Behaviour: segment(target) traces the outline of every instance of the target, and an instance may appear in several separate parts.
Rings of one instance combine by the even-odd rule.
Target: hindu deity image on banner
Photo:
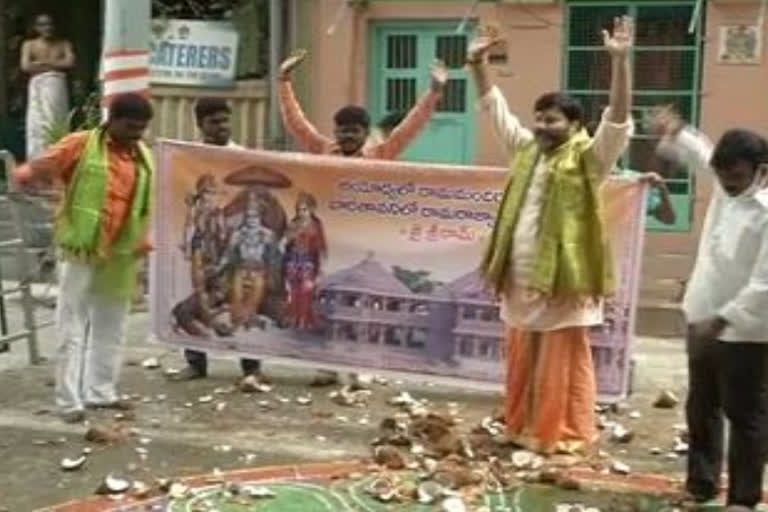
[[[172,345],[285,360],[308,366],[425,375],[486,387],[502,385],[505,333],[497,305],[476,272],[509,173],[501,168],[434,165],[232,149],[164,141],[158,144],[156,216],[153,231],[156,250],[152,264],[152,309],[154,337]],[[613,246],[618,290],[606,304],[606,324],[593,329],[593,349],[602,399],[612,400],[625,396],[644,227],[644,188],[635,182],[611,180],[604,187],[605,211]]]

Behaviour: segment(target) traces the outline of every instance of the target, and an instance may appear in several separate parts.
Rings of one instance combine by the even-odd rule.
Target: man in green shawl
[[[589,327],[603,323],[602,300],[612,292],[612,263],[604,227],[599,188],[625,148],[631,132],[629,61],[633,30],[629,18],[615,18],[611,31],[603,31],[604,45],[610,58],[612,71],[609,104],[592,139],[585,130],[583,109],[576,99],[558,92],[543,95],[534,103],[534,130],[526,129],[510,111],[502,92],[491,83],[485,56],[497,40],[484,34],[470,44],[467,58],[481,98],[480,106],[490,114],[493,126],[506,151],[511,171],[488,249],[480,267],[484,278],[501,300],[503,320],[508,327],[506,413],[507,431],[514,442],[543,453],[584,451],[596,438],[594,407],[596,388],[589,339]]]
[[[64,184],[64,196],[56,221],[54,240],[62,260],[56,321],[59,340],[56,377],[56,401],[63,420],[72,423],[84,421],[86,407],[127,408],[131,405],[119,400],[116,388],[119,374],[121,350],[129,305],[136,285],[138,265],[151,248],[147,240],[150,213],[153,166],[151,153],[140,140],[153,114],[151,104],[141,95],[128,93],[112,97],[107,123],[95,129],[68,135],[38,158],[19,168],[14,175],[20,187],[33,187],[58,181]]]

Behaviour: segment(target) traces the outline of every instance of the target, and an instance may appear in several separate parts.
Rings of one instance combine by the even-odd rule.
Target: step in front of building
[[[635,330],[638,336],[657,337],[681,337],[685,335],[686,327],[684,316],[680,304],[675,302],[651,301],[641,301],[637,311],[636,326]]]

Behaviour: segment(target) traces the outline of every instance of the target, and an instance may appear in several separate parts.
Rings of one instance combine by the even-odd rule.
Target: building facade
[[[621,164],[639,171],[660,171],[668,181],[678,219],[675,225],[666,227],[649,220],[642,272],[640,330],[653,334],[678,334],[682,327],[677,303],[694,258],[700,229],[711,190],[710,176],[693,176],[684,169],[667,168],[654,157],[655,140],[647,133],[644,121],[653,106],[671,103],[692,123],[714,138],[730,127],[741,126],[768,134],[768,109],[765,105],[765,85],[768,81],[768,65],[761,53],[764,20],[759,0],[572,0],[514,0],[480,1],[474,10],[469,0],[372,0],[341,3],[334,0],[297,0],[295,44],[310,50],[310,60],[297,76],[302,103],[322,132],[331,133],[334,110],[348,103],[366,105],[376,120],[393,110],[406,110],[429,84],[429,64],[438,57],[451,69],[446,95],[426,133],[403,156],[410,160],[503,165],[505,160],[493,137],[489,123],[475,109],[476,95],[464,65],[464,50],[473,30],[481,26],[493,26],[507,42],[491,56],[493,78],[505,93],[511,108],[526,122],[531,121],[533,100],[543,92],[563,89],[581,98],[590,117],[595,119],[607,102],[609,69],[600,34],[614,16],[628,14],[636,19],[636,46],[632,57],[634,78],[633,111],[638,130]]]

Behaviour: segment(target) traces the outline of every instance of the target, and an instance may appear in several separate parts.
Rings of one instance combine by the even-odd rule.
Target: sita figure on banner
[[[286,244],[284,261],[285,281],[286,291],[288,295],[288,320],[291,326],[298,329],[310,329],[316,325],[313,310],[313,302],[318,279],[321,272],[321,266],[327,255],[327,245],[322,221],[316,216],[317,202],[314,196],[305,192],[300,192],[296,202],[296,214],[289,225],[285,240]]]

